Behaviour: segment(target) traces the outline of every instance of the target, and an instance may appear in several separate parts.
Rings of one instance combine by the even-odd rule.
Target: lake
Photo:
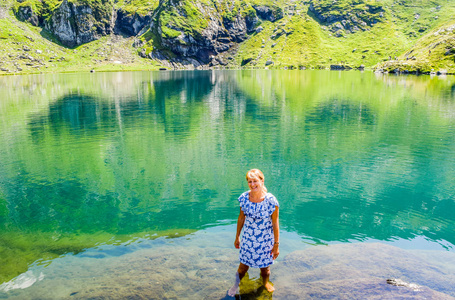
[[[232,284],[238,264],[238,252],[233,245],[239,208],[237,197],[248,188],[244,175],[250,168],[259,168],[265,173],[265,184],[280,202],[281,254],[272,267],[271,281],[277,289],[272,296],[260,286],[259,270],[252,268],[240,287],[241,299],[375,299],[397,297],[455,299],[455,76],[400,76],[353,71],[281,70],[218,70],[213,71],[186,71],[55,74],[0,77],[0,299],[228,299],[226,292]]]

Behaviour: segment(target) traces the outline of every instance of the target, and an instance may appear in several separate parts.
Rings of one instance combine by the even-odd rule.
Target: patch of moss
[[[338,20],[344,17],[348,21],[359,20],[369,25],[373,24],[381,20],[380,13],[383,12],[383,8],[382,4],[374,1],[358,0],[340,0],[336,1],[328,0],[313,0],[312,3],[313,10],[321,17],[322,15],[323,21],[333,22],[334,20]],[[359,27],[361,23],[357,21]]]
[[[148,55],[154,50],[157,49],[162,49],[162,47],[158,42],[158,37],[151,30],[147,30],[140,38],[140,40],[144,42],[144,45],[137,50],[138,52],[139,53],[143,51],[143,49],[145,50],[145,54]]]
[[[122,9],[126,12],[132,15],[135,14],[141,15],[143,16],[149,13],[154,11],[158,6],[159,4],[159,0],[121,0],[115,2],[115,6],[118,10],[120,8]]]
[[[27,1],[19,2],[14,2],[14,4],[12,7],[14,14],[18,15],[17,14],[18,12],[21,7],[30,7],[35,14],[40,15],[42,14],[43,7],[43,3],[41,1],[35,0],[25,0]]]
[[[107,27],[108,27],[111,21],[114,5],[114,0],[68,0],[68,2],[72,2],[76,5],[84,5],[89,6],[92,10],[93,21],[96,28],[96,30],[103,31]]]

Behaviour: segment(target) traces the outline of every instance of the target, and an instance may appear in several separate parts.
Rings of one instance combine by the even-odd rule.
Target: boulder
[[[26,5],[22,6],[19,6],[15,13],[17,18],[21,21],[30,23],[34,26],[39,26],[40,21],[38,16],[33,10],[30,6]]]
[[[455,258],[453,254],[448,251],[409,251],[378,243],[360,243],[354,244],[319,246],[292,252],[283,259],[280,265],[275,267],[273,272],[275,280],[274,284],[280,286],[274,294],[274,296],[290,299],[447,299],[453,299],[455,278],[450,267]]]
[[[330,70],[350,70],[353,68],[347,65],[331,65],[330,68]]]
[[[451,48],[447,50],[446,51],[444,54],[446,56],[455,54],[455,48]]]
[[[256,11],[257,14],[261,19],[273,22],[283,18],[283,12],[281,8],[277,6],[273,5],[267,6],[269,5],[253,5],[253,7]]]

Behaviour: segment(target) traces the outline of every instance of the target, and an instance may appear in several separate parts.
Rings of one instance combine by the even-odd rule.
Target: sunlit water
[[[246,189],[245,172],[252,168],[260,168],[265,174],[267,187],[280,201],[281,255],[272,268],[272,281],[277,289],[273,298],[368,298],[403,297],[452,299],[455,292],[455,269],[455,202],[455,77],[393,76],[355,72],[250,70],[243,71],[150,72],[37,75],[0,77],[0,298],[25,299],[98,298],[168,298],[213,299],[228,298],[225,293],[232,283],[238,262],[233,244],[238,207],[237,197]],[[267,298],[273,297],[261,288],[257,270],[252,270],[241,287],[242,299]],[[407,283],[400,286],[386,284],[391,277]]]

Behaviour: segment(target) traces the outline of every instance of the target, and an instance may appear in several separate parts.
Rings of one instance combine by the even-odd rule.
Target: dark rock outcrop
[[[39,26],[40,22],[38,15],[36,14],[30,6],[18,6],[16,13],[15,11],[16,16],[20,21],[27,22],[33,25],[34,26]]]
[[[283,18],[283,12],[281,8],[276,6],[256,5],[252,5],[255,10],[257,14],[261,19],[273,22]]]
[[[77,4],[63,0],[60,6],[55,10],[50,18],[44,21],[44,28],[52,33],[66,46],[73,47],[99,39],[100,37],[111,33],[112,29],[113,9],[109,9],[109,4],[112,6],[109,1],[105,1],[103,10],[94,8],[85,4]]]
[[[330,70],[351,70],[352,68],[352,67],[345,65],[330,65]]]
[[[223,7],[209,5],[196,2],[192,3],[195,7],[191,8],[197,10],[197,20],[188,19],[188,3],[181,1],[163,1],[154,16],[151,25],[151,29],[160,39],[161,47],[167,50],[156,49],[152,55],[153,58],[161,57],[184,67],[190,64],[196,67],[209,64],[212,65],[225,64],[225,61],[217,56],[232,49],[236,44],[248,39],[248,34],[254,32],[255,28],[259,21],[254,9],[251,8],[247,11],[237,11],[226,13]],[[197,24],[192,26],[187,25],[192,22]]]
[[[114,32],[117,34],[123,34],[129,36],[135,36],[139,34],[145,27],[150,25],[152,18],[151,13],[146,15],[141,15],[136,13],[132,14],[125,11],[121,9],[117,10]]]
[[[64,46],[73,47],[96,40],[106,35],[113,33],[128,36],[137,36],[135,47],[142,47],[153,37],[153,47],[147,46],[154,50],[152,54],[144,49],[138,49],[139,56],[168,61],[172,66],[183,67],[196,67],[210,65],[226,65],[227,61],[222,54],[228,52],[247,39],[249,34],[260,32],[260,19],[272,22],[283,18],[283,12],[281,8],[275,5],[247,5],[236,6],[229,2],[209,2],[174,0],[160,0],[158,6],[145,15],[128,11],[124,8],[114,9],[113,0],[83,1],[74,1],[64,0],[58,7],[49,12],[49,17],[44,18],[37,15],[30,6],[20,5],[16,12],[17,18],[35,25],[41,25],[58,39]],[[145,39],[138,37],[148,30],[150,34]]]

